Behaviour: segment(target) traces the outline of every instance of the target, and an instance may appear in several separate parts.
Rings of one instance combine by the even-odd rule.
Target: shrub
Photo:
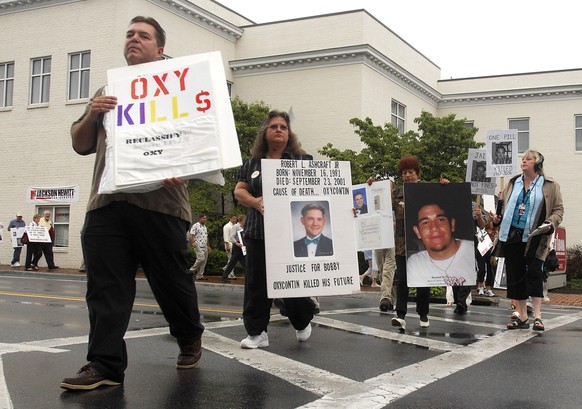
[[[228,258],[226,251],[216,250],[211,250],[209,254],[204,274],[208,276],[213,275],[222,275],[222,268],[226,265]],[[193,265],[196,259],[196,254],[194,248],[188,248],[188,258],[189,266]]]
[[[571,246],[566,248],[566,275],[568,280],[573,279],[582,278],[582,245],[578,244]]]

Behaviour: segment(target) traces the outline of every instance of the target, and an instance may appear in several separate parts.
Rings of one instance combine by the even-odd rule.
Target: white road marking
[[[360,334],[373,336],[445,352],[432,358],[376,376],[363,382],[355,381],[337,374],[280,356],[264,350],[242,350],[239,342],[212,332],[211,330],[242,325],[242,320],[229,320],[213,322],[205,324],[207,330],[203,333],[203,348],[279,378],[322,397],[318,400],[305,404],[302,408],[318,409],[323,408],[381,408],[392,402],[436,381],[467,368],[523,343],[537,335],[535,331],[504,331],[465,346],[392,332],[333,319],[321,316],[347,313],[368,312],[372,309],[349,309],[330,312],[315,317],[313,322],[320,325]],[[3,354],[34,351],[52,353],[66,352],[56,347],[88,343],[88,336],[81,336],[24,342],[15,344],[0,343],[0,409],[14,409],[7,388],[2,359]],[[545,320],[546,332],[582,319],[582,312],[578,312]],[[168,327],[162,327],[128,332],[124,338],[129,339],[166,335],[170,333]],[[287,318],[274,314],[272,321],[283,320]],[[451,321],[446,318],[430,317],[434,320]],[[479,323],[464,322],[468,325],[475,325]]]
[[[240,343],[229,338],[211,332],[205,331],[203,335],[203,348],[228,358],[235,359],[241,363],[279,378],[306,390],[319,395],[326,395],[345,388],[358,387],[361,383],[330,372],[322,369],[289,359],[262,349],[249,350],[240,348]]]
[[[3,364],[2,360],[2,356],[0,354],[0,409],[13,409],[13,404],[11,400],[6,382],[6,378],[4,372]]]
[[[462,348],[456,349],[408,366],[366,380],[357,388],[339,390],[301,407],[303,409],[320,409],[327,408],[331,409],[344,408],[382,408],[394,401],[420,389],[436,381],[481,362],[531,339],[537,335],[535,331],[512,331],[508,330]],[[545,322],[546,331],[560,327],[582,319],[582,312],[560,317]]]
[[[370,335],[376,337],[413,345],[425,347],[430,350],[441,351],[450,351],[462,347],[461,345],[409,335],[399,333],[394,330],[388,331],[332,319],[317,316],[311,321],[317,324],[350,332],[366,335]]]

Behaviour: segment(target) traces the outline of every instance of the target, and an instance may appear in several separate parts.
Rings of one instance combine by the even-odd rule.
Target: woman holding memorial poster
[[[305,153],[301,147],[297,137],[292,131],[289,115],[285,112],[271,111],[262,123],[251,150],[252,157],[245,162],[239,171],[238,182],[234,191],[237,200],[249,209],[245,229],[245,241],[247,252],[245,263],[246,271],[243,313],[243,320],[248,336],[241,341],[241,348],[252,349],[269,346],[267,330],[272,302],[267,295],[266,266],[264,232],[264,208],[262,186],[261,159],[311,160],[312,156]],[[280,308],[285,309],[288,317],[296,332],[297,341],[305,342],[311,334],[311,324],[316,304],[308,297],[302,298],[291,298],[282,300]]]
[[[516,310],[523,319],[519,318],[506,325],[508,329],[526,329],[530,326],[527,310],[527,299],[531,296],[533,305],[534,315],[533,330],[543,331],[545,327],[541,319],[541,307],[543,296],[543,264],[549,252],[552,234],[563,218],[564,208],[559,184],[551,178],[544,175],[543,166],[544,158],[542,154],[534,150],[528,150],[523,155],[521,162],[522,174],[512,177],[503,192],[504,206],[499,214],[490,214],[494,223],[500,225],[498,238],[505,261],[507,276],[507,297],[516,301]]]

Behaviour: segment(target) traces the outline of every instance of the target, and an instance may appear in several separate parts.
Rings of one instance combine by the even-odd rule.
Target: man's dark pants
[[[87,213],[82,235],[82,243],[88,278],[86,299],[89,311],[90,329],[87,359],[98,372],[112,380],[122,382],[128,364],[126,345],[123,339],[129,322],[136,291],[135,275],[138,265],[142,267],[158,303],[169,325],[170,333],[177,338],[179,345],[188,345],[201,338],[204,328],[200,322],[196,290],[187,263],[185,236],[189,223],[179,218],[143,209],[125,202],[115,202],[102,208]]]

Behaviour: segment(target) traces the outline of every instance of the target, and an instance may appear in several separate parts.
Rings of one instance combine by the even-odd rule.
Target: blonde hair
[[[528,149],[530,150],[525,151],[522,157],[525,158],[531,158],[535,160],[535,167],[536,173],[541,174],[539,175],[544,175],[543,165],[544,159],[543,155],[539,152],[535,150],[531,149]]]

